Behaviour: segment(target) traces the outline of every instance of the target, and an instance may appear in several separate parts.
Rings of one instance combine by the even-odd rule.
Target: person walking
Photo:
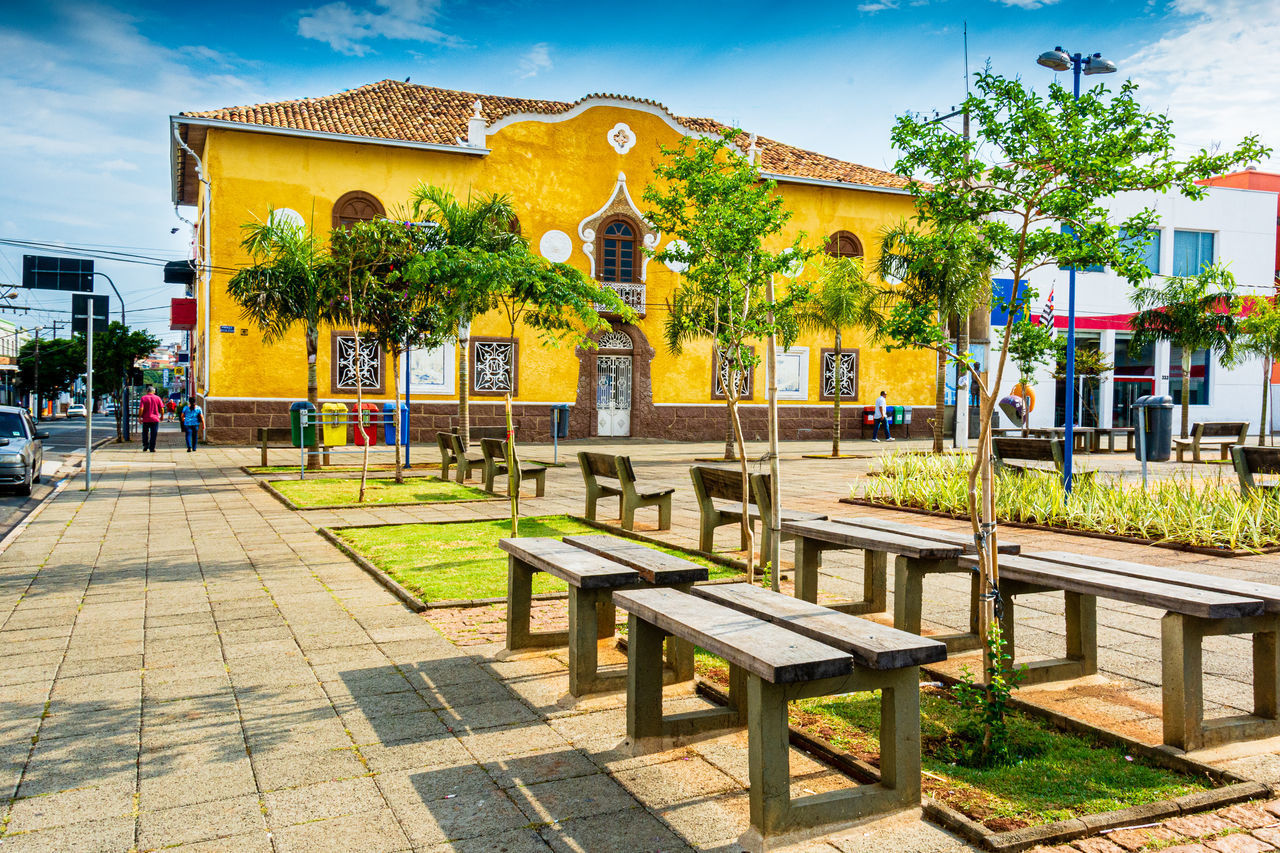
[[[147,393],[140,399],[138,412],[142,430],[142,452],[156,452],[156,444],[159,426],[163,412],[163,403],[156,394],[153,386],[147,386]]]
[[[198,439],[205,426],[203,412],[200,406],[196,405],[192,400],[188,399],[184,404],[181,410],[180,415],[187,446],[187,452],[194,452],[198,446]]]
[[[875,403],[873,434],[872,442],[879,442],[879,434],[881,427],[883,427],[886,441],[892,442],[896,440],[890,435],[887,405],[887,392],[882,390]]]

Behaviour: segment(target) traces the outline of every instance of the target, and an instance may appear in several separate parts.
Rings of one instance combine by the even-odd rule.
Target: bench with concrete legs
[[[656,505],[659,512],[659,529],[666,530],[671,527],[672,497],[675,488],[666,488],[644,491],[639,489],[631,462],[629,457],[582,451],[578,453],[580,468],[584,478],[586,493],[585,518],[596,520],[598,500],[603,497],[619,497],[621,526],[627,530],[634,530],[635,510]],[[601,479],[617,482],[616,486],[606,482],[600,482]]]
[[[1194,464],[1202,462],[1202,451],[1214,447],[1220,450],[1220,461],[1229,460],[1232,447],[1243,444],[1247,441],[1248,422],[1198,422],[1193,424],[1192,435],[1188,438],[1175,437],[1172,439],[1178,462],[1183,462],[1185,453],[1191,450]]]
[[[513,652],[533,648],[568,646],[570,694],[576,697],[621,687],[625,676],[600,673],[598,662],[598,641],[614,637],[616,618],[611,596],[615,590],[648,586],[673,586],[684,588],[709,576],[706,568],[674,556],[607,535],[566,537],[564,541],[542,537],[503,538],[498,544],[508,555],[508,577],[506,650]],[[535,632],[531,631],[532,579],[537,572],[546,572],[566,582],[569,587],[569,631]],[[693,649],[674,642],[668,652],[668,664],[676,681],[693,677]]]
[[[748,584],[702,585],[691,595],[668,589],[646,589],[615,593],[615,602],[629,613],[627,729],[629,743],[637,752],[666,748],[672,740],[703,736],[747,725],[750,827],[740,841],[751,850],[783,839],[829,832],[866,817],[919,805],[921,793],[919,691],[919,665],[944,659],[943,645]],[[881,692],[881,782],[796,798],[790,796],[788,703],[803,698],[877,690]],[[665,636],[683,639],[727,660],[730,671],[729,707],[663,715],[662,677],[657,663]]]
[[[455,433],[449,433],[448,437],[452,453],[452,460],[455,466],[455,478],[457,483],[462,484],[472,477],[473,470],[479,469],[483,462],[483,458],[469,455],[462,443],[461,436]]]
[[[1252,491],[1256,490],[1273,493],[1280,489],[1280,485],[1259,483],[1256,475],[1280,476],[1280,447],[1264,447],[1239,444],[1230,448],[1233,464],[1240,483],[1242,495],[1246,496]]]
[[[496,477],[509,475],[507,457],[507,443],[505,439],[481,438],[484,490],[494,492]],[[515,489],[517,493],[524,479],[534,479],[537,497],[544,496],[546,467],[539,465],[522,465],[516,457],[514,467],[510,474],[515,480]]]
[[[1161,625],[1162,643],[1163,742],[1188,751],[1234,740],[1280,735],[1277,711],[1280,701],[1280,646],[1276,643],[1280,624],[1280,587],[1096,557],[1053,552],[1000,559],[1000,588],[1003,598],[1001,629],[1012,656],[1015,649],[1015,596],[1050,591],[1062,591],[1065,597],[1066,657],[1027,663],[1026,682],[1041,683],[1095,674],[1097,670],[1097,597],[1165,610]],[[1202,646],[1204,636],[1252,634],[1253,652],[1254,714],[1204,722]],[[960,563],[974,565],[973,559],[965,556]]]
[[[699,507],[700,517],[699,549],[705,552],[714,551],[714,535],[717,528],[732,524],[742,525],[743,484],[740,471],[702,466],[694,466],[689,469]],[[750,479],[747,509],[748,523],[752,525],[761,518],[760,490],[764,490],[766,507],[768,507],[768,475],[756,475]],[[782,521],[820,520],[826,518],[825,514],[783,509]],[[768,525],[765,521],[760,546],[762,555],[768,555],[770,546]],[[745,550],[748,544],[745,529],[740,536],[740,549]],[[792,538],[783,530],[783,540]]]

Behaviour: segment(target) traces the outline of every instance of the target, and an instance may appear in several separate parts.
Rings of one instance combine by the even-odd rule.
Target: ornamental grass
[[[1096,474],[1076,477],[1070,500],[1066,501],[1061,477],[1047,470],[1022,473],[1002,473],[996,477],[996,514],[999,521],[1028,523],[1095,533],[1127,536],[1199,547],[1255,551],[1280,544],[1280,493],[1257,490],[1244,497],[1234,479],[1197,481],[1187,475],[1156,481],[1146,487],[1122,482],[1119,477]],[[861,498],[880,504],[914,508],[966,516],[969,458],[896,453],[884,456],[880,467],[862,489]]]

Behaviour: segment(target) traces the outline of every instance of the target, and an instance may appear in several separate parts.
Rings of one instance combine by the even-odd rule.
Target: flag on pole
[[[1050,334],[1051,338],[1056,338],[1056,328],[1054,325],[1054,318],[1055,314],[1054,307],[1054,289],[1051,287],[1050,293],[1042,310],[1040,318],[1042,324],[1047,326]]]

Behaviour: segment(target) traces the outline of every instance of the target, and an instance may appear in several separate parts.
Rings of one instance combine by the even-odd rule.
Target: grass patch
[[[444,502],[489,499],[493,496],[481,490],[430,477],[410,477],[398,485],[393,478],[368,479],[364,504],[376,505]],[[356,504],[359,494],[359,478],[320,478],[305,480],[270,480],[271,486],[299,507],[310,508]]]
[[[1209,782],[1143,763],[1139,757],[1127,755],[1122,749],[1054,728],[1048,722],[1015,710],[1008,715],[1011,742],[1018,760],[1011,764],[988,768],[965,767],[955,761],[962,750],[956,734],[966,716],[946,689],[922,688],[921,697],[922,782],[925,793],[994,830],[1005,831],[1174,798],[1213,787]],[[791,725],[875,765],[879,766],[879,692],[815,698],[792,703],[789,710]],[[729,670],[722,659],[699,649],[695,661],[697,673],[726,690]]]
[[[246,471],[251,475],[287,474],[291,473],[296,475],[299,469],[299,464],[288,465],[246,466]],[[326,465],[316,470],[308,469],[308,474],[323,473],[360,473],[362,466],[337,464],[339,465]],[[394,464],[380,463],[371,463],[368,471],[394,471]],[[415,464],[414,468],[404,470],[408,472],[420,469],[422,465]],[[439,465],[427,466],[438,469]]]
[[[1136,537],[1197,547],[1253,551],[1280,545],[1280,493],[1255,490],[1247,497],[1242,496],[1235,478],[1198,482],[1189,477],[1156,481],[1146,488],[1121,482],[1119,478],[1098,475],[1076,478],[1070,502],[1065,501],[1061,478],[1050,473],[1032,472],[1025,474],[1002,474],[997,477],[996,512],[997,520],[1038,524],[1095,533]],[[967,515],[967,478],[971,461],[966,457],[896,453],[883,456],[876,476],[863,486],[861,497],[875,503]]]
[[[498,548],[498,540],[510,535],[510,519],[459,523],[424,523],[369,527],[338,528],[334,532],[370,562],[426,601],[461,599],[501,598],[507,594],[507,555]],[[601,531],[565,516],[520,518],[518,530],[521,536],[561,537],[566,535],[597,534]],[[657,549],[708,567],[711,579],[738,576],[735,570],[673,548]],[[534,593],[563,591],[567,589],[566,583],[540,571],[533,576]]]

